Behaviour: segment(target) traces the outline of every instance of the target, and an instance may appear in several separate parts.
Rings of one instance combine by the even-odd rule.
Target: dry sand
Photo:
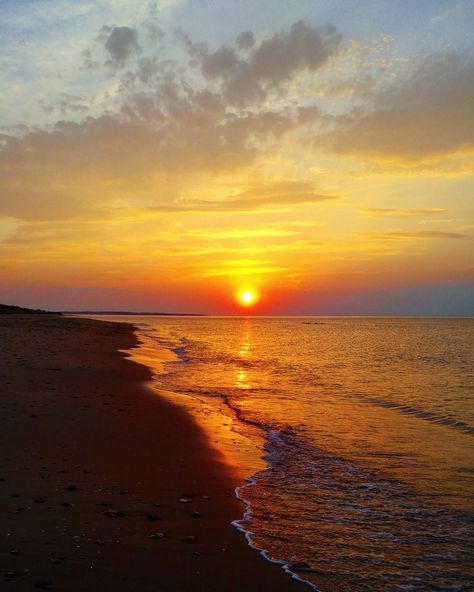
[[[137,344],[131,325],[72,318],[0,315],[0,512],[2,523],[0,538],[0,582],[3,590],[114,591],[142,592],[151,591],[286,591],[306,589],[248,547],[243,536],[229,524],[242,515],[243,507],[233,496],[238,477],[208,441],[205,434],[185,411],[161,399],[145,385],[150,376],[147,368],[129,360],[117,350]]]

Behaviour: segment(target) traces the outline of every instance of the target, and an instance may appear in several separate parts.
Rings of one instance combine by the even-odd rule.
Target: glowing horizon
[[[241,314],[243,302],[235,295],[246,290],[256,294],[247,310],[253,314],[474,314],[473,248],[474,60],[470,28],[474,7],[466,3],[420,2],[415,12],[409,3],[346,1],[342,12],[336,3],[297,0],[290,5],[279,0],[203,3],[192,0],[177,0],[140,3],[106,0],[97,5],[78,0],[73,7],[60,1],[16,3],[8,0],[0,8],[0,16],[10,27],[3,46],[0,154],[0,302],[53,309],[110,309]]]

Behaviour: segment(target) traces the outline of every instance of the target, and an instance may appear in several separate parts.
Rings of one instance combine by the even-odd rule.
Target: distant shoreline
[[[196,313],[177,313],[155,312],[141,312],[119,311],[61,311],[61,314],[72,315],[96,315],[127,316],[196,316],[198,317],[207,316],[207,315]]]
[[[414,314],[410,315],[406,314],[402,315],[386,315],[366,314],[362,315],[356,314],[345,314],[347,315],[334,314],[247,314],[243,313],[239,314],[214,314],[192,313],[142,312],[120,311],[68,311],[64,310],[57,313],[48,313],[51,314],[76,315],[119,316],[152,316],[185,317],[222,317],[233,318],[237,317],[262,318],[300,318],[329,319],[353,319],[357,318],[364,319],[474,319],[474,315],[426,315]]]
[[[42,310],[44,309],[31,309],[13,305],[0,304],[0,314],[3,315],[57,315],[61,316],[61,312]]]

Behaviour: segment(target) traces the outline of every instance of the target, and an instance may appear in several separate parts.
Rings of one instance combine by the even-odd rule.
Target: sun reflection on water
[[[249,328],[249,324],[244,329],[242,333],[242,340],[240,345],[240,349],[238,351],[238,355],[243,358],[247,358],[250,356],[251,344],[251,334]]]
[[[241,389],[249,389],[250,385],[248,377],[248,373],[245,369],[239,368],[236,373],[236,386]]]
[[[247,360],[251,358],[252,339],[251,330],[251,323],[247,320],[245,320],[242,328],[240,345],[237,353],[240,358]],[[236,368],[236,386],[240,389],[250,389],[249,375],[248,371],[241,367]]]

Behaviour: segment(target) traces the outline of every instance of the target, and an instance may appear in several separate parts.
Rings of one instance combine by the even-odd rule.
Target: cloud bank
[[[474,151],[474,52],[468,51],[461,54],[449,53],[426,59],[406,80],[398,81],[378,96],[370,110],[359,109],[338,118],[335,123],[335,130],[326,137],[328,147],[336,152],[359,155],[366,157],[394,157],[405,160],[438,157],[464,150]]]
[[[47,129],[29,129],[18,135],[4,134],[0,139],[0,171],[2,178],[0,214],[29,220],[80,216],[97,216],[110,202],[109,191],[97,191],[97,186],[112,186],[124,199],[136,204],[142,190],[140,186],[148,181],[155,193],[144,198],[148,206],[171,207],[180,199],[179,193],[173,195],[163,186],[165,178],[176,177],[181,183],[196,174],[220,174],[246,168],[272,143],[285,134],[303,127],[319,116],[319,110],[300,104],[274,107],[264,101],[270,92],[285,94],[285,84],[302,70],[315,71],[338,49],[341,37],[333,27],[312,28],[299,21],[289,30],[256,42],[250,32],[239,35],[234,46],[209,51],[206,45],[193,43],[181,35],[181,40],[195,62],[193,68],[183,70],[175,59],[162,59],[156,54],[140,57],[140,32],[127,26],[102,27],[99,38],[106,56],[104,67],[114,66],[119,89],[115,110],[108,110],[95,117],[89,116],[81,120],[61,120]],[[221,209],[259,207],[258,199],[251,202],[243,195],[241,205],[235,201],[221,204]],[[82,105],[65,96],[60,102],[60,111],[81,110]],[[301,201],[301,195],[286,196],[287,203]],[[90,63],[101,64],[100,60],[88,50]],[[304,199],[315,201],[320,199],[309,190]],[[197,71],[203,76],[193,86],[190,81]]]

